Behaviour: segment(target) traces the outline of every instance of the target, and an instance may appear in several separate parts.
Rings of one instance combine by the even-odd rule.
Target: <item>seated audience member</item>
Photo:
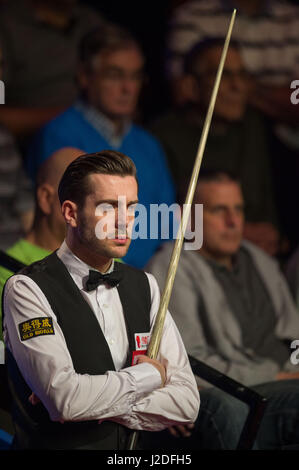
[[[286,269],[286,276],[292,293],[298,308],[299,310],[299,246],[297,249],[292,255],[287,264]]]
[[[179,89],[177,97],[181,96],[183,91],[180,85],[180,80],[184,73],[184,58],[196,43],[218,36],[224,37],[227,31],[233,8],[238,9],[233,29],[232,38],[240,43],[240,48],[245,68],[250,74],[253,87],[252,98],[256,107],[272,118],[280,120],[291,119],[298,121],[298,110],[290,102],[290,83],[298,76],[298,50],[299,46],[298,23],[299,8],[296,2],[273,0],[269,2],[262,0],[236,0],[232,3],[228,0],[210,0],[208,4],[203,0],[188,0],[173,11],[169,22],[166,42],[167,46],[167,75],[171,83],[176,83],[175,89]]]
[[[211,169],[222,168],[233,172],[239,176],[244,190],[246,221],[245,236],[272,255],[277,253],[279,237],[277,227],[277,215],[273,200],[272,179],[267,133],[262,116],[248,106],[249,82],[238,47],[232,40],[227,56],[203,159],[202,169]],[[190,178],[196,155],[203,125],[223,47],[223,39],[215,38],[197,44],[186,57],[184,85],[188,101],[183,108],[171,111],[157,120],[151,127],[152,132],[158,137],[164,148],[175,182],[178,187],[182,178]]]
[[[0,122],[20,137],[30,134],[69,105],[76,95],[76,87],[74,79],[78,43],[82,36],[92,29],[100,25],[103,21],[96,11],[89,7],[78,3],[77,0],[15,0],[0,5],[0,45],[3,50],[3,58],[5,65],[4,77],[6,96],[6,105],[0,107]]]
[[[130,33],[117,26],[109,24],[90,33],[80,43],[80,62],[78,70],[78,78],[80,97],[72,106],[41,129],[34,140],[29,150],[28,167],[33,179],[39,165],[54,151],[64,146],[76,146],[89,153],[107,149],[117,150],[131,157],[137,168],[139,184],[139,201],[148,211],[150,204],[171,204],[174,200],[174,190],[164,154],[157,140],[146,131],[132,122],[136,109],[143,80],[144,58],[139,46]],[[136,239],[125,258],[125,261],[138,267],[143,267],[161,242],[159,239],[148,239]]]
[[[7,254],[27,265],[43,258],[59,247],[65,236],[65,227],[64,220],[61,213],[57,191],[59,180],[68,164],[84,152],[78,149],[72,148],[63,148],[53,154],[41,167],[37,175],[36,190],[36,203],[33,224],[28,233],[7,249]],[[0,295],[6,281],[13,273],[0,266]],[[0,341],[2,338],[2,327],[0,333]],[[0,315],[2,309],[0,306]]]
[[[299,202],[299,193],[292,190],[297,185],[299,170],[298,158],[299,144],[299,106],[294,105],[293,95],[296,103],[297,90],[291,89],[299,75],[298,59],[299,43],[298,27],[299,23],[299,2],[287,0],[236,0],[232,2],[228,0],[188,0],[175,8],[170,18],[166,42],[167,73],[174,102],[183,104],[188,97],[185,93],[184,80],[184,58],[196,43],[218,36],[224,37],[227,31],[233,8],[238,9],[231,38],[239,43],[244,66],[250,77],[251,90],[249,98],[250,105],[263,114],[267,123],[271,148],[271,163],[273,170],[273,186],[279,220],[280,230],[287,239],[290,251],[296,247],[299,239],[299,222],[293,215],[297,210]]]
[[[7,253],[14,258],[28,265],[43,258],[59,247],[65,236],[64,220],[61,213],[57,190],[59,181],[67,165],[84,152],[74,148],[63,148],[52,155],[41,167],[38,173],[36,185],[36,201],[33,225],[27,234],[21,238],[7,250]],[[6,412],[0,410],[0,428],[8,433],[13,434],[13,426],[10,415]],[[0,299],[2,296],[2,291],[7,280],[13,273],[3,267],[0,266]],[[4,364],[4,347],[2,331],[2,301],[0,304],[0,364]],[[5,449],[9,447],[6,442],[8,439],[2,442]],[[0,449],[1,447],[1,429],[0,430]]]
[[[0,177],[1,181],[0,186],[0,249],[5,250],[29,229],[32,218],[34,202],[32,185],[23,168],[23,160],[16,143],[14,137],[8,129],[2,125],[0,119]],[[0,51],[0,81],[3,75],[2,58],[1,48]],[[0,104],[0,113],[2,108]]]
[[[256,447],[262,449],[278,448],[282,446],[299,443],[299,412],[298,408],[299,390],[299,369],[291,363],[291,340],[299,338],[299,317],[285,280],[276,262],[263,251],[249,242],[242,240],[244,221],[244,202],[239,181],[227,173],[202,172],[193,203],[203,205],[203,216],[202,227],[194,227],[196,231],[203,229],[203,245],[198,251],[182,249],[169,306],[189,354],[244,384],[253,388],[262,395],[270,398],[257,438]],[[155,275],[162,290],[173,247],[173,241],[163,245],[147,266],[147,270]],[[226,410],[218,424],[230,423],[245,416],[243,407],[233,398],[222,394]],[[201,410],[206,409],[205,398],[213,401],[214,388],[207,388],[207,383],[197,377],[198,384],[206,394],[201,393]],[[197,433],[203,432],[199,414],[193,435],[193,444],[200,441]],[[212,448],[216,443],[210,442]]]

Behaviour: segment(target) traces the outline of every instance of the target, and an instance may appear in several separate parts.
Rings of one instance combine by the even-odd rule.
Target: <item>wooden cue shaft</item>
[[[161,298],[160,304],[153,329],[147,355],[152,358],[156,358],[158,353],[165,319],[177,269],[187,224],[189,217],[192,203],[204,152],[208,134],[211,122],[216,100],[226,57],[236,13],[236,9],[234,9],[232,14],[219,65],[210,101],[201,136],[190,182],[186,198],[184,211],[181,220],[168,269],[167,275],[163,292]]]
[[[151,338],[147,352],[147,356],[153,359],[157,357],[159,350],[164,325],[174,281],[177,269],[187,224],[189,217],[196,186],[210,126],[220,83],[229,44],[236,14],[236,9],[234,9],[231,18],[215,80],[213,89],[201,136],[195,161],[187,194],[184,208],[172,254],[168,269],[167,275],[158,311],[152,333]],[[131,437],[129,445],[129,450],[133,450],[137,442],[137,431],[134,431]]]

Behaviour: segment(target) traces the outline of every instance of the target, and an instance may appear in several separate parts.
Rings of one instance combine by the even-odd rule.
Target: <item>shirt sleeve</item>
[[[154,391],[160,392],[161,380],[160,375],[156,368],[146,363],[140,364],[118,371],[108,371],[103,375],[76,374],[71,357],[56,317],[42,291],[29,277],[22,275],[15,275],[7,283],[4,293],[4,341],[12,353],[27,384],[43,403],[49,413],[50,419],[55,421],[114,420],[134,429],[146,429],[157,420],[157,415],[168,416],[163,421],[165,426],[169,421],[190,421],[190,409],[193,408],[192,419],[199,400],[192,400],[193,406],[188,405],[186,413],[180,412],[175,394],[176,382],[184,380],[186,374],[178,375],[176,369],[189,369],[188,359],[179,357],[179,348],[175,345],[171,358],[163,350],[168,348],[170,339],[178,342],[169,318],[167,322],[166,333],[172,337],[161,343],[162,359],[167,368],[167,386],[169,393],[158,394],[157,398],[153,395]],[[39,317],[51,317],[55,334],[31,338],[21,342],[18,325]],[[168,413],[168,396],[172,403],[172,411]],[[189,403],[188,396],[185,400],[181,392],[181,399]],[[156,307],[157,298],[155,294],[153,303]],[[196,397],[197,390],[191,394]],[[157,423],[158,429],[162,425]],[[193,382],[189,376],[188,381]]]
[[[194,376],[191,369],[186,351],[180,335],[176,326],[169,312],[167,312],[159,352],[157,358],[165,367],[167,372],[167,378],[165,386],[141,397],[134,404],[129,415],[117,417],[114,420],[132,429],[140,429],[154,431],[158,431],[175,424],[194,422],[198,414],[200,401],[198,390]],[[151,332],[153,327],[160,302],[160,293],[156,280],[151,274],[147,274],[150,282],[152,298],[151,321]]]

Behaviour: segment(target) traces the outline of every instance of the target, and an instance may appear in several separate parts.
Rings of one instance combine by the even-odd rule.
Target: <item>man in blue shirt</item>
[[[73,105],[42,128],[35,137],[29,149],[27,166],[33,180],[39,167],[54,151],[62,147],[69,146],[80,148],[89,153],[107,149],[117,150],[130,156],[136,165],[139,182],[139,196],[140,204],[144,205],[147,211],[147,224],[148,229],[146,238],[137,238],[124,259],[128,263],[138,267],[143,267],[161,243],[161,236],[155,239],[150,239],[149,220],[149,212],[150,204],[172,204],[174,200],[174,188],[164,154],[157,140],[141,127],[132,123],[144,77],[144,58],[139,46],[133,37],[126,31],[114,25],[108,24],[86,35],[81,42],[79,52],[79,62],[77,79],[81,96]]]

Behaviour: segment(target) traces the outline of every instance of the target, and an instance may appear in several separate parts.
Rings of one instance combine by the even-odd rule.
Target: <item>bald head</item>
[[[39,170],[37,176],[37,187],[45,183],[50,184],[53,188],[57,189],[61,178],[65,170],[70,163],[79,156],[85,153],[85,152],[79,149],[71,147],[64,147],[55,152],[49,157],[44,161]]]
[[[61,178],[67,166],[75,159],[85,153],[82,150],[71,147],[64,147],[52,154],[41,166],[38,172],[36,182],[36,204],[34,222],[31,230],[28,234],[26,238],[30,242],[46,249],[52,251],[58,248],[62,242],[65,236],[65,222],[61,212],[60,203],[58,197],[58,186]]]

